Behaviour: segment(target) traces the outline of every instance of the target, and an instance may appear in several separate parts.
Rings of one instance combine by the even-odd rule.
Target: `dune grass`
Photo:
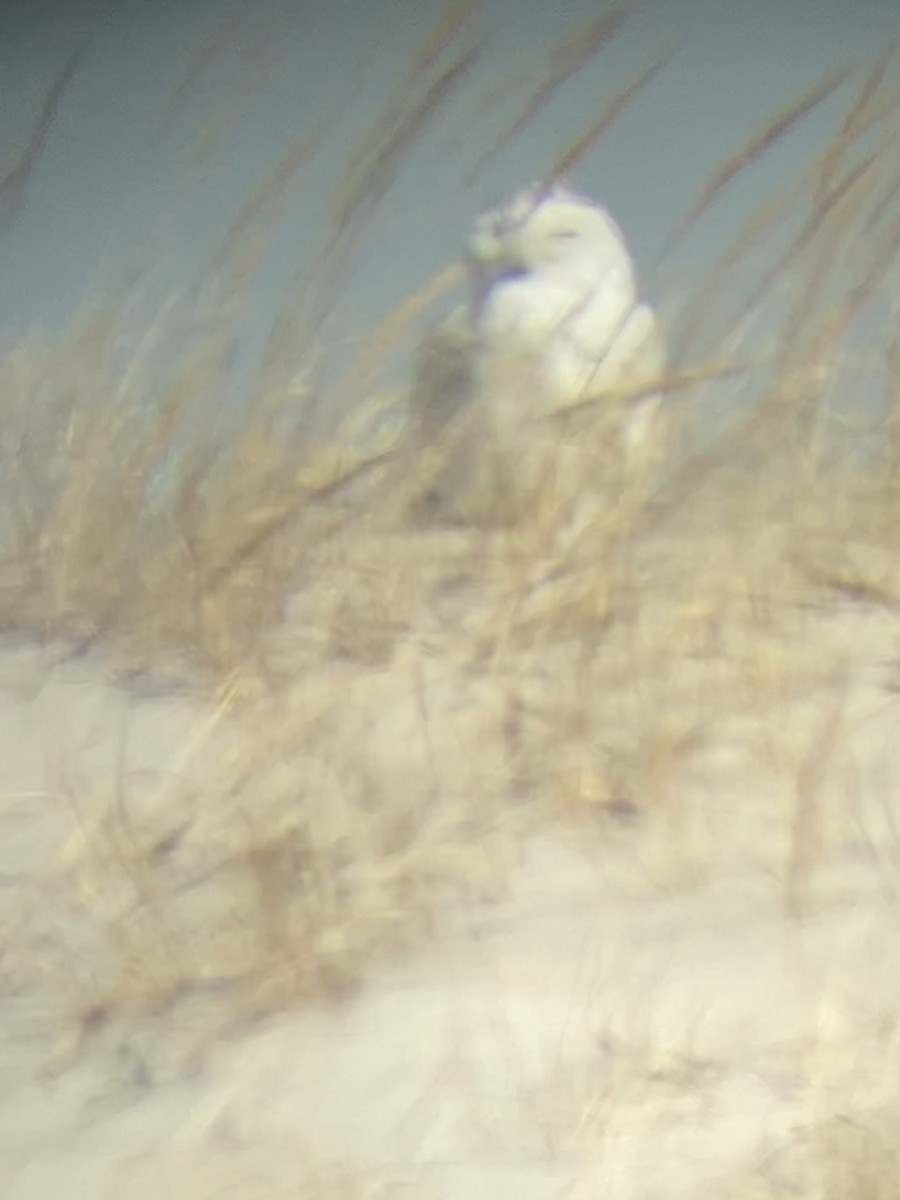
[[[107,796],[67,789],[81,829],[53,885],[56,904],[92,896],[81,916],[89,963],[58,947],[49,980],[72,995],[78,1043],[116,1025],[163,1026],[187,1005],[210,1006],[183,1058],[190,1062],[223,1030],[314,996],[344,994],[384,960],[436,936],[459,897],[481,901],[500,894],[522,838],[545,824],[615,822],[665,810],[677,830],[680,771],[725,723],[752,719],[754,752],[796,782],[782,879],[786,912],[799,913],[818,858],[819,763],[842,718],[836,704],[802,746],[777,744],[775,711],[834,678],[836,662],[793,641],[797,618],[845,597],[895,609],[899,599],[896,345],[858,371],[851,343],[862,314],[885,302],[898,237],[890,124],[898,115],[880,63],[862,83],[843,130],[811,169],[754,217],[675,321],[671,375],[660,381],[671,411],[668,453],[626,505],[614,481],[577,541],[564,537],[565,497],[546,489],[512,525],[454,526],[421,517],[429,464],[400,394],[378,392],[379,368],[456,277],[451,269],[382,322],[347,373],[358,400],[327,435],[310,438],[305,415],[330,405],[302,338],[232,419],[214,416],[226,382],[241,297],[227,293],[216,330],[187,335],[164,369],[153,347],[169,334],[165,314],[135,350],[119,317],[94,315],[53,345],[31,338],[0,361],[2,518],[0,525],[0,626],[9,636],[57,647],[63,660],[100,648],[125,679],[146,675],[184,688],[212,714],[184,735],[183,764],[197,765],[226,728],[229,753],[191,783],[175,783],[132,806],[124,773]],[[467,5],[455,4],[422,50],[413,73],[420,92],[379,119],[369,156],[354,159],[334,201],[333,253],[364,233],[367,216],[477,56],[467,41]],[[720,193],[838,85],[831,78],[774,120],[705,187],[681,229],[700,221]],[[887,408],[867,449],[835,402],[880,373]],[[801,229],[743,296],[729,289],[750,247],[799,220]],[[258,213],[245,212],[223,280],[234,288],[258,233]],[[705,404],[734,405],[739,415],[711,440],[697,439],[691,416]],[[749,321],[776,302],[785,314],[767,349],[743,336]],[[560,53],[551,85],[535,93],[511,137],[583,61]],[[888,1195],[860,1166],[856,1184],[822,1195]],[[587,440],[581,467],[595,477],[601,439]],[[564,421],[549,422],[547,444],[572,445]],[[137,1075],[155,1075],[156,1050],[138,1051]],[[595,26],[596,54],[624,16]],[[585,407],[578,428],[602,428],[603,412]],[[715,850],[693,855],[689,872],[709,869]]]

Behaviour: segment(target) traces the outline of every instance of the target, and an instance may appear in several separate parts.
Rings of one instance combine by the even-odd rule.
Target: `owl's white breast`
[[[477,321],[477,338],[486,370],[499,358],[529,357],[559,404],[574,401],[593,387],[607,386],[633,351],[627,331],[639,308],[632,278],[619,271],[588,288],[573,285],[573,280],[546,275],[527,275],[497,283],[485,296]]]

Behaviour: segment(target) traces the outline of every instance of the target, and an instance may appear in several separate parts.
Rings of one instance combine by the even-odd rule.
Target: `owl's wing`
[[[413,456],[408,468],[421,512],[463,522],[480,520],[491,511],[494,500],[492,423],[482,400],[483,362],[479,341],[462,309],[423,341],[415,367],[410,402],[410,447]]]
[[[653,310],[645,304],[625,301],[625,296],[601,292],[590,304],[575,312],[548,349],[556,359],[567,364],[570,376],[583,381],[577,391],[584,397],[612,390],[625,391],[638,389],[661,377],[665,366],[665,349],[663,339]]]
[[[656,315],[649,305],[641,303],[634,306],[611,345],[608,356],[610,368],[621,376],[623,386],[641,387],[660,380],[665,370],[666,360],[665,345]]]
[[[457,310],[439,328],[425,337],[419,350],[413,370],[410,417],[416,437],[421,443],[429,444],[439,437],[451,421],[471,403],[477,391],[475,341],[467,318],[463,310]]]

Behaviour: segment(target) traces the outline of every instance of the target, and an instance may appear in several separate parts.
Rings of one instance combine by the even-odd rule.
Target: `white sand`
[[[6,932],[0,970],[0,1193],[9,1200],[284,1196],[533,1198],[857,1195],[867,1170],[898,1179],[897,1091],[900,948],[897,920],[900,802],[894,658],[900,626],[879,611],[846,607],[797,625],[838,667],[833,682],[728,721],[678,765],[668,802],[630,817],[587,811],[529,836],[503,887],[458,901],[434,938],[392,964],[381,964],[358,992],[224,1027],[225,998],[214,991],[184,996],[155,1012],[132,1008],[79,1036],[75,1013],[109,947],[96,933],[106,876],[83,872],[78,896],[70,875],[116,795],[158,851],[209,814],[185,813],[185,795],[207,793],[241,742],[230,721],[185,698],[135,698],[106,682],[97,660],[54,667],[40,651],[6,649],[0,662],[0,908]],[[403,717],[383,702],[410,692],[387,673],[359,710],[379,713],[374,742]],[[459,787],[479,774],[459,725],[449,762],[462,755]],[[745,736],[749,725],[767,730],[768,755]],[[225,890],[222,904],[248,903]]]

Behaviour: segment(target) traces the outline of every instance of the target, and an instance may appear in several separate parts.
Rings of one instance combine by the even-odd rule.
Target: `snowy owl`
[[[522,190],[503,206],[478,218],[467,248],[469,299],[424,346],[414,387],[421,436],[428,445],[446,428],[457,426],[457,444],[439,490],[461,514],[491,506],[501,492],[520,501],[549,469],[571,475],[571,461],[557,461],[561,435],[551,418],[580,407],[607,415],[615,409],[614,433],[606,426],[606,444],[625,468],[645,451],[661,400],[652,388],[664,372],[664,349],[654,312],[640,300],[634,266],[620,229],[606,210],[560,186]]]

